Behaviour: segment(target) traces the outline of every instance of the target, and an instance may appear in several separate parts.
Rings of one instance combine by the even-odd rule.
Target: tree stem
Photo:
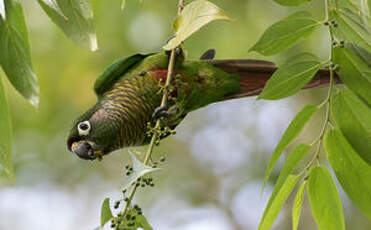
[[[173,75],[174,66],[176,53],[176,48],[175,48],[171,50],[168,66],[167,78],[164,87],[163,94],[160,107],[161,106],[162,107],[166,106],[169,92],[168,88],[170,86]],[[148,164],[150,159],[156,142],[159,136],[158,132],[156,131],[160,128],[161,124],[160,119],[157,119],[154,130],[156,130],[155,131],[152,136],[150,144],[146,153],[145,158],[143,164],[146,165]],[[128,209],[131,203],[137,189],[137,185],[135,183],[132,187],[132,188],[128,197],[128,200],[125,205],[123,211],[123,216],[125,216]],[[179,0],[178,3],[178,15],[180,14],[183,9],[184,5],[184,0]]]

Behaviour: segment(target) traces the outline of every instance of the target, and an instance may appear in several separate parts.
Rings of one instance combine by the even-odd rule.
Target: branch
[[[166,82],[163,90],[163,94],[161,104],[160,106],[162,107],[166,106],[169,92],[168,88],[169,88],[173,75],[174,65],[176,52],[176,48],[175,48],[171,50],[168,67],[167,76]],[[152,136],[150,144],[146,154],[145,157],[143,164],[146,165],[148,164],[152,154],[155,144],[159,137],[159,133],[156,131],[160,129],[161,125],[160,119],[157,119],[156,124],[154,129],[155,131]],[[126,216],[126,213],[131,203],[136,191],[137,187],[136,185],[133,185],[132,190],[131,190],[129,195],[128,200],[125,205],[123,211],[123,216]],[[184,0],[179,0],[178,3],[178,15],[180,14],[184,6]]]

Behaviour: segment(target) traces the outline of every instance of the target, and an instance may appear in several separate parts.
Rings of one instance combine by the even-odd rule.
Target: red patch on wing
[[[168,70],[160,69],[153,69],[149,71],[149,73],[156,77],[158,79],[164,82],[165,82],[167,78]],[[179,71],[174,70],[173,73],[174,75],[179,74]]]

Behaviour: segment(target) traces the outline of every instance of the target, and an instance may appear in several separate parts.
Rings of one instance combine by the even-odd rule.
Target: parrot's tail
[[[224,100],[239,98],[258,95],[261,93],[265,85],[272,75],[277,68],[274,63],[266,61],[256,60],[249,60],[243,59],[239,60],[233,59],[235,60],[204,60],[210,63],[228,73],[240,75],[241,79],[240,86],[240,90],[231,94],[227,95]],[[327,86],[330,80],[330,71],[326,69],[322,69],[317,72],[316,76],[303,88],[311,88]],[[334,80],[335,83],[341,83],[341,81],[335,73]]]

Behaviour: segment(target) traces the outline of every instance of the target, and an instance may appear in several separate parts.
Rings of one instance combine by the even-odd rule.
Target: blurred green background
[[[90,230],[99,225],[100,205],[105,197],[120,198],[120,186],[125,179],[123,167],[128,161],[127,149],[118,151],[108,156],[101,162],[86,162],[66,150],[66,137],[72,121],[96,101],[92,88],[95,79],[104,68],[116,59],[136,53],[159,51],[171,34],[171,24],[175,15],[177,1],[171,0],[128,0],[124,11],[120,10],[120,0],[92,0],[99,50],[94,52],[81,48],[69,41],[59,29],[49,20],[36,1],[22,0],[30,36],[34,68],[38,76],[41,92],[40,107],[36,111],[6,82],[4,72],[0,73],[5,82],[14,130],[14,160],[17,183],[11,184],[2,173],[0,179],[0,230],[36,229],[85,229]],[[256,229],[273,185],[269,185],[266,193],[260,196],[263,176],[270,155],[286,127],[297,111],[307,103],[319,103],[327,89],[314,89],[304,91],[290,98],[278,101],[256,101],[255,97],[214,104],[190,114],[177,129],[177,135],[166,139],[156,151],[155,158],[166,155],[167,159],[162,171],[155,176],[156,186],[150,189],[143,189],[137,194],[136,201],[143,206],[144,214],[155,229],[165,230],[169,229],[194,230]],[[212,0],[237,20],[233,22],[214,22],[192,36],[184,45],[189,58],[198,58],[206,49],[215,48],[217,52],[216,58],[259,58],[281,63],[288,57],[300,51],[310,51],[325,59],[328,54],[328,37],[324,28],[286,53],[268,58],[247,52],[267,27],[295,9],[281,7],[271,0]],[[371,224],[349,201],[345,194],[341,191],[348,230],[371,230]],[[310,143],[318,133],[322,114],[316,116],[297,142]],[[274,225],[273,229],[291,229],[290,215],[292,196]],[[323,0],[314,0],[298,8],[309,10],[319,19],[323,18]],[[306,200],[305,207],[299,229],[308,230],[316,228]],[[278,169],[274,172],[277,177]]]

